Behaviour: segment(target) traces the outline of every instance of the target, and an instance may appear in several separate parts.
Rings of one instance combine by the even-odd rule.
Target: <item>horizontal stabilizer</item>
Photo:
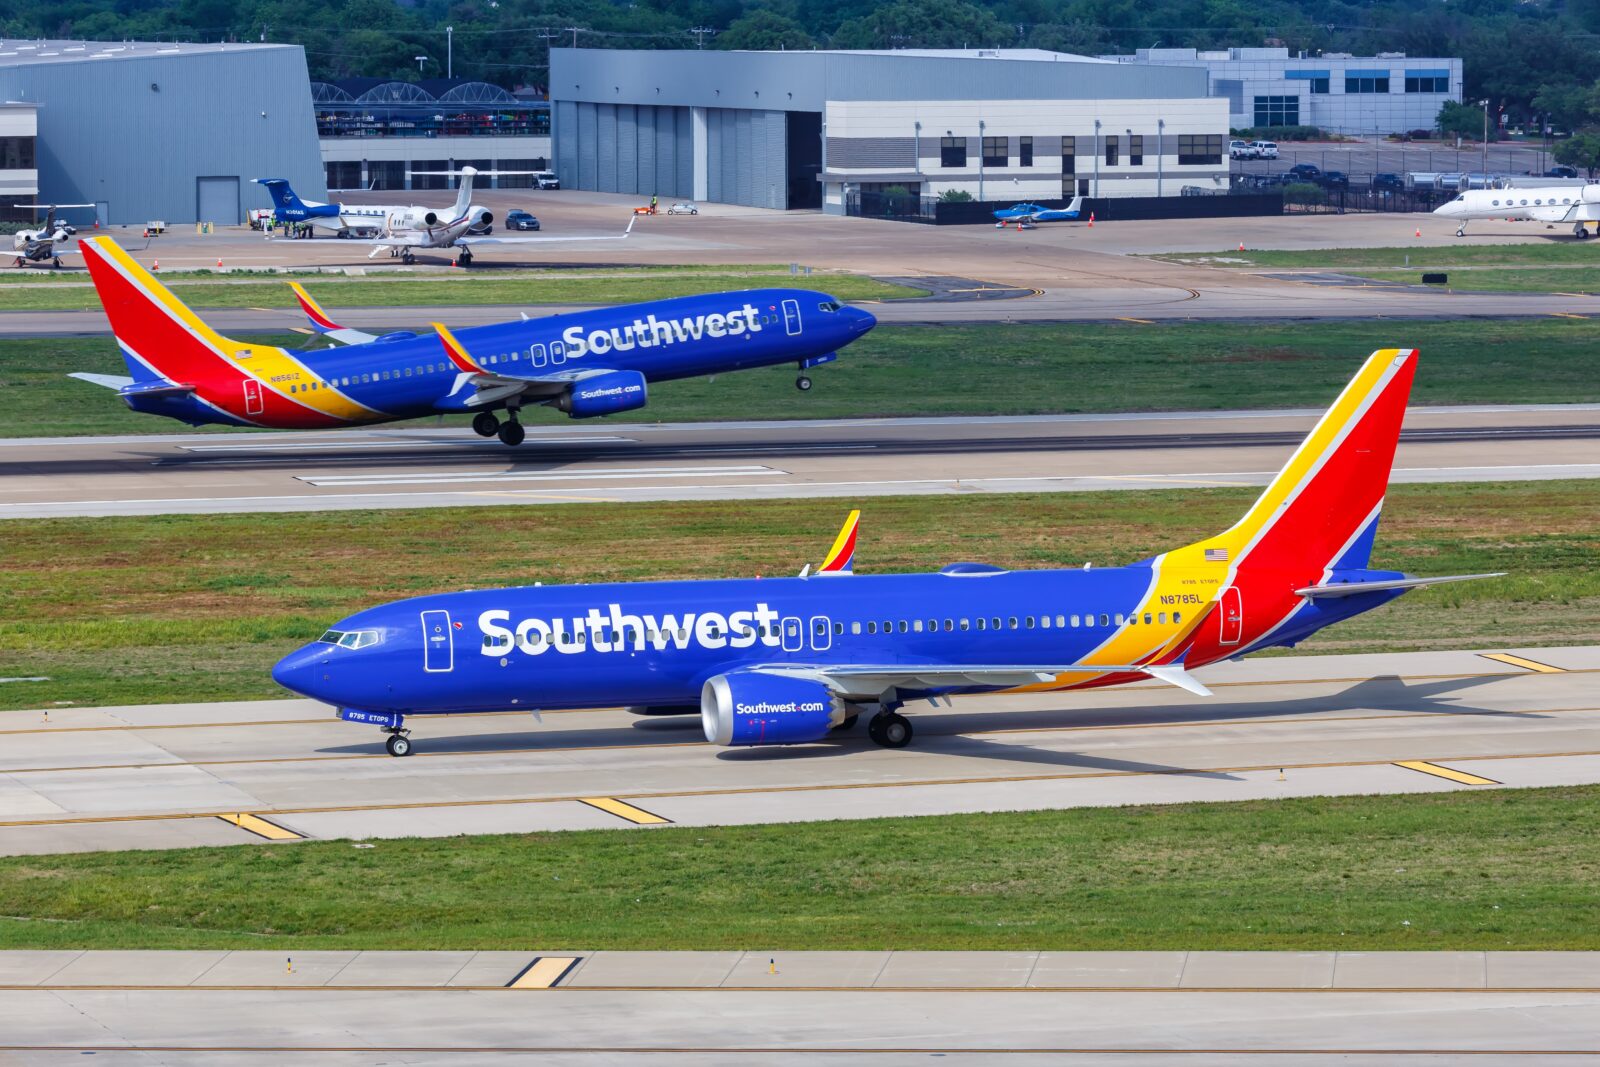
[[[1480,574],[1393,579],[1361,582],[1347,582],[1303,587],[1295,590],[1297,595],[1315,598],[1329,598],[1350,596],[1373,592],[1419,588],[1439,584],[1504,576],[1506,571]]]
[[[114,390],[119,390],[133,385],[135,380],[131,377],[83,372],[72,372],[67,376],[106,388]]]

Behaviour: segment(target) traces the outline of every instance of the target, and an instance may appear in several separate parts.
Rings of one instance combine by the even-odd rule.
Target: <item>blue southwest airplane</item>
[[[375,337],[334,323],[299,285],[291,282],[314,328],[346,348],[305,351],[237,341],[217,333],[108,237],[84,239],[80,246],[131,377],[78,373],[71,376],[114,389],[131,409],[191,423],[310,429],[392,421],[442,413],[475,413],[473,429],[515,447],[524,439],[519,410],[529,404],[554,406],[578,419],[642,408],[647,401],[648,383],[792,362],[799,364],[798,389],[811,388],[805,370],[837,359],[837,352],[875,326],[875,317],[820,292],[792,289],[761,289],[662,300],[452,331],[437,323],[433,334],[398,332]]]
[[[723,746],[814,742],[870,713],[869,736],[881,746],[903,747],[913,732],[901,709],[911,701],[982,692],[1039,692],[1091,688],[1154,679],[1209,696],[1191,669],[1273,646],[1291,646],[1326,626],[1382,605],[1414,587],[1487,575],[1417,578],[1368,565],[1416,361],[1413,349],[1375,352],[1243,518],[1223,533],[1124,567],[1013,572],[978,563],[955,563],[935,573],[851,577],[857,515],[851,515],[820,572],[793,578],[544,586],[447,593],[404,600],[354,614],[276,664],[272,676],[287,689],[336,706],[340,718],[383,728],[391,755],[408,753],[407,715],[629,706],[642,713],[699,713],[707,740]]]

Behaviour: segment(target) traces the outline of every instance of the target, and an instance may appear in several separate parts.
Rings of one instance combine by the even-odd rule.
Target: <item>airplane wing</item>
[[[479,245],[517,244],[558,242],[617,240],[626,239],[631,233],[636,217],[630,217],[627,227],[621,234],[611,235],[547,236],[535,237],[521,237],[463,236],[456,239],[455,245],[471,247]]]
[[[573,383],[600,375],[613,373],[614,368],[592,367],[564,369],[540,374],[523,375],[485,368],[475,360],[443,324],[433,323],[448,358],[460,371],[450,392],[435,405],[441,410],[471,410],[499,403],[518,396],[537,401],[552,399],[568,391]],[[472,392],[464,392],[470,385]]]
[[[378,339],[376,335],[340,326],[328,317],[322,308],[298,282],[290,281],[290,285],[313,330],[340,344],[350,345],[367,343]]]
[[[802,678],[824,684],[842,696],[874,700],[889,689],[932,690],[963,686],[1016,687],[1050,682],[1061,674],[1142,674],[1203,697],[1213,693],[1186,671],[1180,662],[1158,665],[1077,664],[1003,664],[950,667],[901,664],[879,665],[803,665],[783,664],[763,665],[752,669],[771,675]]]
[[[109,389],[118,390],[134,384],[134,379],[130,377],[82,372],[72,372],[67,376]]]

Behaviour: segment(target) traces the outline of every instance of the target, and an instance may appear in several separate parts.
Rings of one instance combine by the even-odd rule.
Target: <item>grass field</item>
[[[934,568],[952,560],[985,560],[1007,567],[1107,565],[1134,560],[1223,529],[1243,513],[1255,490],[1203,490],[814,501],[588,505],[561,507],[7,521],[0,564],[0,677],[48,676],[51,682],[0,685],[0,708],[240,699],[282,695],[267,675],[272,662],[354,610],[410,594],[493,585],[791,574],[825,550],[847,505],[865,508],[865,525],[856,565],[870,573]],[[1332,652],[1600,643],[1599,481],[1396,486],[1389,496],[1374,558],[1378,565],[1428,574],[1510,572],[1509,576],[1415,593],[1314,637],[1301,652]]]
[[[1600,293],[1600,267],[1572,268],[1515,267],[1511,268],[1472,267],[1452,269],[1448,274],[1448,285],[1439,287],[1457,291],[1565,293],[1590,295]],[[1350,270],[1342,272],[1371,280],[1415,285],[1422,284],[1421,272],[1416,266],[1409,269],[1372,269]]]
[[[1443,269],[1453,267],[1511,266],[1592,268],[1600,267],[1600,242],[1549,241],[1520,244],[1472,244],[1468,237],[1463,244],[1448,246],[1409,246],[1299,250],[1272,250],[1222,251],[1214,253],[1165,253],[1149,257],[1177,263],[1196,263],[1245,269],[1280,268],[1382,268]],[[1471,223],[1487,228],[1491,223]]]
[[[771,286],[799,286],[826,291],[845,301],[877,300],[921,296],[924,291],[847,273],[814,273],[808,277],[792,277],[786,267],[755,265],[716,270],[679,268],[544,272],[480,273],[402,278],[393,275],[355,280],[326,275],[298,276],[311,294],[327,308],[366,306],[604,304],[657,300],[724,290]],[[299,308],[285,277],[225,274],[209,276],[189,274],[162,278],[175,294],[195,308]],[[79,274],[72,281],[9,283],[0,278],[0,311],[98,309],[96,290]]]
[[[345,843],[0,858],[0,948],[495,949],[869,949],[1600,950],[1600,787],[1157,806],[723,828],[677,828],[380,841],[360,851]]]
[[[817,387],[803,396],[794,390],[792,365],[652,385],[650,406],[638,416],[655,421],[1181,410],[1295,406],[1326,407],[1368,352],[1382,346],[1420,347],[1424,357],[1412,397],[1417,404],[1600,401],[1594,354],[1600,346],[1600,320],[1550,318],[1492,321],[1366,321],[1275,324],[1184,323],[1167,325],[1085,324],[879,327],[842,352],[840,361],[813,372]],[[0,436],[175,432],[189,429],[169,420],[134,414],[103,389],[65,377],[67,371],[127,373],[111,339],[64,338],[0,341]],[[549,409],[530,409],[530,422],[560,425],[568,420]],[[268,343],[307,344],[306,338],[286,333]]]

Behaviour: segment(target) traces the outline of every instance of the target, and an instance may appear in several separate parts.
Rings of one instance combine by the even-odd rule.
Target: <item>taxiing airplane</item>
[[[308,223],[316,228],[342,233],[380,230],[391,213],[407,211],[406,205],[393,205],[326,203],[302,200],[293,190],[288,180],[280,178],[257,178],[255,182],[264,186],[273,200],[275,220],[280,223]]]
[[[406,717],[430,714],[627,706],[644,713],[699,713],[707,740],[717,745],[769,745],[814,742],[868,714],[870,739],[893,749],[909,743],[913,728],[901,711],[912,701],[940,701],[953,694],[1050,692],[1155,680],[1209,696],[1191,670],[1273,646],[1291,646],[1327,626],[1379,606],[1415,587],[1487,575],[1417,578],[1371,566],[1369,559],[1417,359],[1414,349],[1376,351],[1243,518],[1221,534],[1123,567],[1011,572],[979,563],[954,563],[935,573],[849,577],[855,546],[854,515],[819,573],[792,578],[543,586],[447,593],[404,600],[356,613],[278,663],[272,675],[285,688],[335,706],[340,719],[382,727],[391,755],[410,752]]]
[[[1041,222],[1075,220],[1080,216],[1082,196],[1075,196],[1064,209],[1049,209],[1033,203],[1020,203],[1008,208],[995,210],[992,214],[998,220],[995,228],[1002,228],[1008,223],[1014,223],[1019,226],[1030,225]]]
[[[63,208],[94,208],[95,204],[60,204],[56,205],[17,205],[23,208],[45,208],[47,212],[44,225],[36,229],[22,229],[13,234],[13,244],[16,257],[14,266],[20,267],[29,262],[48,262],[57,269],[62,266],[60,255],[64,253],[76,253],[75,249],[57,248],[70,239],[76,231],[70,225],[56,221],[56,212]]]
[[[1565,186],[1468,190],[1434,210],[1433,214],[1459,219],[1457,237],[1465,236],[1467,221],[1475,219],[1525,219],[1555,224],[1572,223],[1574,238],[1588,239],[1587,223],[1600,223],[1600,183],[1582,186]]]
[[[877,320],[868,312],[844,306],[825,293],[796,289],[760,289],[685,297],[451,331],[373,335],[342,328],[296,285],[313,326],[346,347],[309,351],[236,341],[215,331],[108,237],[79,242],[131,377],[78,373],[71,376],[114,389],[131,409],[191,423],[314,429],[406,419],[447,412],[475,413],[473,430],[514,447],[525,439],[519,411],[527,405],[551,405],[577,419],[643,408],[650,382],[722,373],[746,368],[794,362],[802,369],[796,387],[810,389],[809,368],[836,360],[838,351],[871,329]]]

